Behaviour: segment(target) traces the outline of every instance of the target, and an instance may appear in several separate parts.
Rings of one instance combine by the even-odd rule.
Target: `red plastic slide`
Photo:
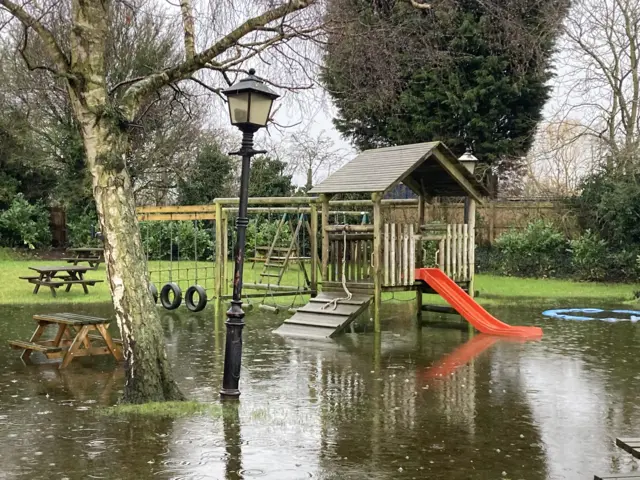
[[[449,303],[456,311],[479,331],[486,334],[505,336],[511,336],[525,338],[539,337],[543,335],[542,329],[538,327],[526,327],[512,326],[502,322],[491,315],[477,303],[440,269],[434,268],[422,268],[415,271],[415,279],[424,281]]]

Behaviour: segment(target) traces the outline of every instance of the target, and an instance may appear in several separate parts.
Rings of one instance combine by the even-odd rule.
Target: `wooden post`
[[[384,229],[384,285],[390,285],[390,275],[389,277],[390,271],[390,231],[389,224],[385,222]]]
[[[417,262],[416,257],[416,246],[417,240],[416,236],[414,232],[414,225],[410,223],[409,227],[409,231],[408,235],[409,239],[409,284],[412,285],[415,283],[415,270]]]
[[[374,234],[373,247],[374,292],[374,332],[377,333],[381,332],[381,306],[382,284],[382,273],[381,269],[382,263],[381,259],[382,253],[382,217],[381,206],[382,194],[378,192],[372,193],[373,209]]]
[[[391,272],[390,275],[391,281],[390,285],[395,287],[396,283],[396,269],[397,263],[396,246],[397,242],[396,231],[396,224],[392,223],[390,226],[390,233],[391,237],[390,248],[390,268]],[[375,245],[374,248],[375,251]]]
[[[476,215],[476,203],[474,199],[470,199],[469,204],[469,248],[469,295],[474,298],[475,292],[474,287],[475,267],[475,237]]]
[[[228,250],[229,246],[228,213],[223,213],[223,257],[224,255],[222,266],[223,293],[226,295],[229,293],[229,286],[227,280],[226,272],[227,268],[227,263],[229,259],[229,252]]]
[[[312,202],[310,206],[310,227],[311,233],[310,237],[311,261],[311,268],[310,283],[311,297],[317,296],[318,288],[317,275],[318,265],[317,244],[318,222],[318,217],[317,206],[315,202]]]
[[[418,212],[418,226],[416,231],[419,236],[422,230],[422,226],[425,225],[426,216],[425,199],[424,195],[419,195]],[[415,247],[416,251],[415,259],[416,259],[414,267],[417,268],[421,268],[424,266],[423,251],[423,243],[421,239],[420,239]]]
[[[469,273],[468,275],[469,270],[468,266],[469,266],[468,256],[469,252],[468,247],[469,239],[468,228],[468,224],[465,223],[463,226],[463,234],[462,257],[462,276],[464,280],[469,280]]]
[[[409,267],[414,268],[414,265],[409,265],[409,240],[408,225],[404,224],[402,227],[402,256],[403,254],[402,263],[402,272],[401,285],[408,285],[410,276],[409,271]]]
[[[446,264],[445,272],[447,276],[451,277],[451,261],[452,239],[451,224],[448,224],[447,227],[446,237],[445,252],[446,259],[445,266]]]
[[[457,277],[459,280],[463,280],[462,269],[463,271],[463,266],[462,247],[464,239],[463,238],[463,225],[458,223],[457,228],[457,238],[458,242],[457,249],[457,263],[458,267],[457,272]]]
[[[223,253],[223,218],[222,203],[216,201],[215,204],[216,226],[215,224],[216,232],[216,269],[214,281],[215,283],[215,295],[219,300],[223,294],[223,271],[224,273],[223,264],[224,260]]]
[[[321,216],[322,238],[322,268],[321,273],[323,281],[329,281],[328,272],[329,252],[330,248],[329,239],[329,232],[326,230],[329,225],[329,195],[322,194],[319,198],[321,205]]]
[[[490,245],[493,245],[495,238],[495,225],[496,215],[494,202],[490,200],[489,209],[489,227],[488,240]],[[469,214],[471,219],[471,205]]]
[[[452,224],[452,234],[451,249],[452,265],[450,277],[455,280],[457,280],[456,276],[457,274],[457,257],[458,259],[457,252],[458,242],[457,233],[458,229],[457,228],[457,224]]]

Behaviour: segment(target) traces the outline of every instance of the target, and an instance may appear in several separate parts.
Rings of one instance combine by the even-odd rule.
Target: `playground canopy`
[[[366,150],[333,174],[324,181],[309,191],[313,194],[328,194],[366,192],[377,192],[386,193],[402,182],[418,195],[425,197],[470,197],[479,202],[488,195],[487,190],[442,142],[429,142]]]

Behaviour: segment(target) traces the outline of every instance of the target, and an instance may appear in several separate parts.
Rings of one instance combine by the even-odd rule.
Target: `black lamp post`
[[[242,355],[242,332],[244,325],[244,314],[241,298],[246,231],[248,223],[247,213],[250,170],[250,161],[254,155],[267,152],[254,150],[253,145],[254,132],[267,125],[273,101],[280,96],[269,88],[258,78],[254,76],[255,70],[251,69],[248,76],[222,92],[227,96],[231,123],[239,128],[243,133],[240,151],[231,153],[242,157],[239,205],[239,211],[236,223],[237,236],[233,285],[233,295],[230,308],[227,312],[223,384],[220,392],[221,398],[239,398],[239,383]]]

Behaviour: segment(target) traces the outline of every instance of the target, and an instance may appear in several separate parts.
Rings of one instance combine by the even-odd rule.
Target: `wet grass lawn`
[[[475,289],[479,293],[478,302],[486,304],[512,303],[526,301],[537,303],[551,302],[558,298],[587,299],[614,302],[620,302],[634,300],[635,292],[640,290],[640,284],[620,284],[590,283],[551,279],[527,279],[486,275],[477,275]],[[0,254],[0,271],[3,277],[0,286],[0,304],[35,304],[94,303],[111,302],[110,293],[106,278],[105,266],[101,265],[98,270],[87,272],[84,278],[106,280],[89,289],[89,294],[85,295],[79,285],[74,285],[69,293],[59,288],[57,298],[53,298],[48,288],[42,287],[37,295],[33,295],[33,285],[18,277],[35,274],[29,270],[29,266],[64,265],[61,260],[45,260],[24,258],[12,259]],[[191,285],[198,283],[208,290],[209,295],[213,295],[214,264],[210,262],[175,262],[172,266],[166,261],[151,261],[150,265],[152,280],[159,289],[170,278],[181,286],[183,292]],[[293,266],[285,274],[281,284],[295,286],[304,283],[304,276]],[[262,266],[249,264],[245,268],[245,283],[257,283]],[[286,305],[292,302],[292,298],[280,297],[276,299],[253,299],[257,303],[264,301]],[[413,291],[386,296],[390,299],[407,300],[414,297]],[[437,303],[441,300],[430,295],[427,300],[431,303]],[[297,297],[295,304],[306,302],[306,297]],[[229,262],[227,269],[230,273],[234,266]],[[249,289],[244,289],[245,293],[257,293]],[[228,294],[232,290],[229,285]]]

